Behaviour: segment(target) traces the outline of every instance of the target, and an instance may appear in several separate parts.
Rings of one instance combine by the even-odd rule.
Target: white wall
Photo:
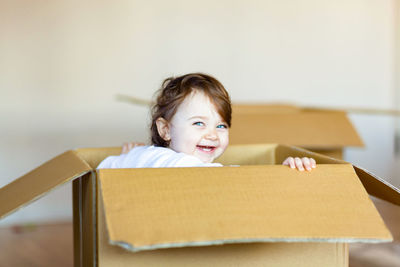
[[[0,177],[0,187],[54,156],[70,148],[100,146],[116,146],[127,140],[147,141],[148,110],[115,101],[114,94],[121,93],[149,99],[163,79],[170,75],[198,71],[209,73],[215,76],[226,86],[235,102],[289,101],[301,104],[385,108],[393,108],[396,85],[395,62],[395,32],[399,30],[395,13],[399,0],[338,0],[226,1],[154,1],[54,1],[2,0],[0,4]],[[67,219],[71,216],[70,186],[66,186],[2,221],[0,225],[23,222]],[[374,146],[373,153],[387,153],[394,143],[384,142],[384,146],[376,145],[392,137],[393,121],[384,121],[379,128],[362,118],[352,117],[369,146]],[[364,150],[349,151],[348,158],[377,170],[385,176],[389,162],[370,164],[376,157]]]

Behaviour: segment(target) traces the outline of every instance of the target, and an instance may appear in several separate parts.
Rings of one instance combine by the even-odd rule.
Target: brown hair
[[[230,128],[231,124],[231,103],[229,95],[221,83],[216,79],[208,75],[200,73],[192,73],[176,77],[170,77],[164,80],[161,87],[157,92],[156,102],[151,110],[152,119],[151,128],[151,143],[156,146],[169,147],[169,141],[164,140],[158,133],[156,122],[159,117],[163,118],[169,122],[175,114],[179,106],[189,94],[196,90],[200,91],[209,97],[211,102],[215,105],[217,111],[222,118],[228,125]]]

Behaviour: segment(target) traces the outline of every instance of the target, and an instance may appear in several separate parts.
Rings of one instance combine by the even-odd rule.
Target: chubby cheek
[[[221,154],[225,151],[229,144],[229,132],[227,132],[223,134],[220,137],[220,146],[222,151]]]
[[[192,154],[195,153],[196,149],[197,149],[197,145],[199,141],[200,140],[193,135],[189,136],[186,136],[183,143],[185,147],[184,149],[185,149],[188,154]]]
[[[193,154],[195,151],[198,140],[196,137],[196,133],[192,131],[189,131],[185,129],[174,129],[171,133],[171,141],[170,148],[174,150],[174,151],[181,152],[188,154]]]

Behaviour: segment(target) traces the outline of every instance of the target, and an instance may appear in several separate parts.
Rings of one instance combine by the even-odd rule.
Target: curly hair
[[[163,118],[167,121],[170,121],[175,114],[179,106],[184,100],[189,95],[194,91],[198,91],[202,92],[209,97],[210,101],[215,105],[217,111],[223,120],[231,127],[231,115],[232,111],[230,98],[228,93],[220,82],[213,77],[202,73],[192,73],[176,77],[170,77],[164,80],[160,89],[156,93],[156,102],[151,110],[152,121],[151,124],[151,143],[156,146],[168,147],[170,142],[165,140],[159,135],[156,123],[158,118]]]

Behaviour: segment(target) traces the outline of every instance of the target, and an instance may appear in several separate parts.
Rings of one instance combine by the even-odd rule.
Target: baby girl
[[[156,103],[152,109],[151,140],[152,146],[139,145],[134,143],[124,144],[122,154],[118,156],[109,156],[97,168],[137,168],[160,167],[181,167],[222,166],[221,164],[212,162],[225,151],[229,142],[229,129],[231,125],[231,103],[229,95],[221,83],[211,76],[200,73],[190,73],[182,76],[167,78],[158,92]],[[309,171],[316,167],[316,161],[311,158],[297,158],[289,157],[282,163],[303,172],[304,168]]]

